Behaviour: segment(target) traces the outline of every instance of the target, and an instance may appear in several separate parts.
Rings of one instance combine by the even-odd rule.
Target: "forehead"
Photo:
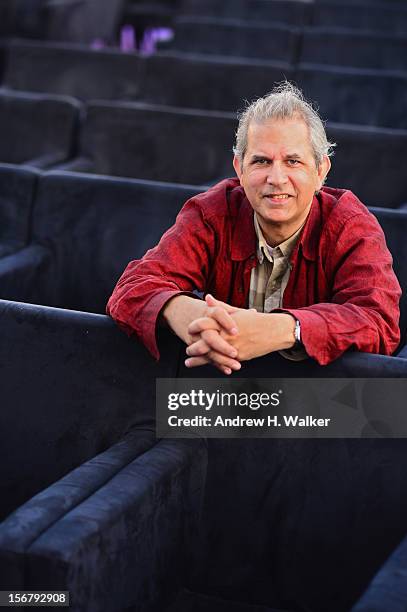
[[[308,127],[302,118],[298,116],[293,116],[292,118],[282,119],[270,119],[263,122],[251,122],[248,129],[247,152],[254,154],[259,150],[265,151],[270,150],[283,153],[295,153],[308,154],[312,155],[312,150]]]

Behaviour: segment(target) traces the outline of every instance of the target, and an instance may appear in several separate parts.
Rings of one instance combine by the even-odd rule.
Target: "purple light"
[[[144,33],[140,48],[140,52],[144,55],[150,55],[155,53],[156,51],[157,42],[166,42],[173,39],[174,33],[172,29],[168,28],[161,27],[159,28],[147,28]]]
[[[135,31],[132,25],[125,25],[121,28],[120,35],[120,48],[122,52],[131,52],[135,51],[136,47],[136,40]]]

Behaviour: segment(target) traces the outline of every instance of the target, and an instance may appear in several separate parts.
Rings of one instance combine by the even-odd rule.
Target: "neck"
[[[312,201],[302,216],[301,219],[287,227],[284,223],[279,224],[274,222],[272,225],[265,224],[264,221],[257,216],[257,219],[267,243],[272,247],[276,247],[290,238],[303,226],[310,212]]]

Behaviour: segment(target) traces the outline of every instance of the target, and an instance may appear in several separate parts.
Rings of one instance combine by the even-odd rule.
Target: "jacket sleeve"
[[[184,206],[178,215],[175,223],[162,237],[158,245],[148,251],[142,259],[130,262],[118,282],[107,304],[107,312],[128,335],[136,334],[155,358],[159,358],[156,334],[157,319],[163,307],[172,297],[182,294],[189,294],[194,298],[193,291],[204,291],[215,247],[216,238],[210,225],[205,221],[201,208],[192,198]]]
[[[372,353],[393,354],[400,340],[399,319],[399,304],[401,289],[392,267],[392,257],[387,247],[382,229],[373,215],[360,214],[348,219],[328,243],[325,258],[325,266],[327,277],[332,281],[332,299],[330,303],[321,303],[297,309],[284,309],[300,320],[302,341],[308,355],[322,365],[328,364],[349,349]]]

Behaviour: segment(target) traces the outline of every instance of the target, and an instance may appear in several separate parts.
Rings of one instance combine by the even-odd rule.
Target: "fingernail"
[[[233,364],[233,369],[235,370],[239,370],[241,369],[241,365],[242,364],[238,363],[234,365]]]
[[[188,359],[186,361],[185,359],[185,363],[184,361],[186,367],[190,367],[190,360]]]
[[[233,327],[230,332],[232,335],[236,335],[238,333],[238,329],[235,327]]]
[[[230,356],[231,358],[235,358],[237,356],[237,352],[238,351],[234,350],[230,352]]]

